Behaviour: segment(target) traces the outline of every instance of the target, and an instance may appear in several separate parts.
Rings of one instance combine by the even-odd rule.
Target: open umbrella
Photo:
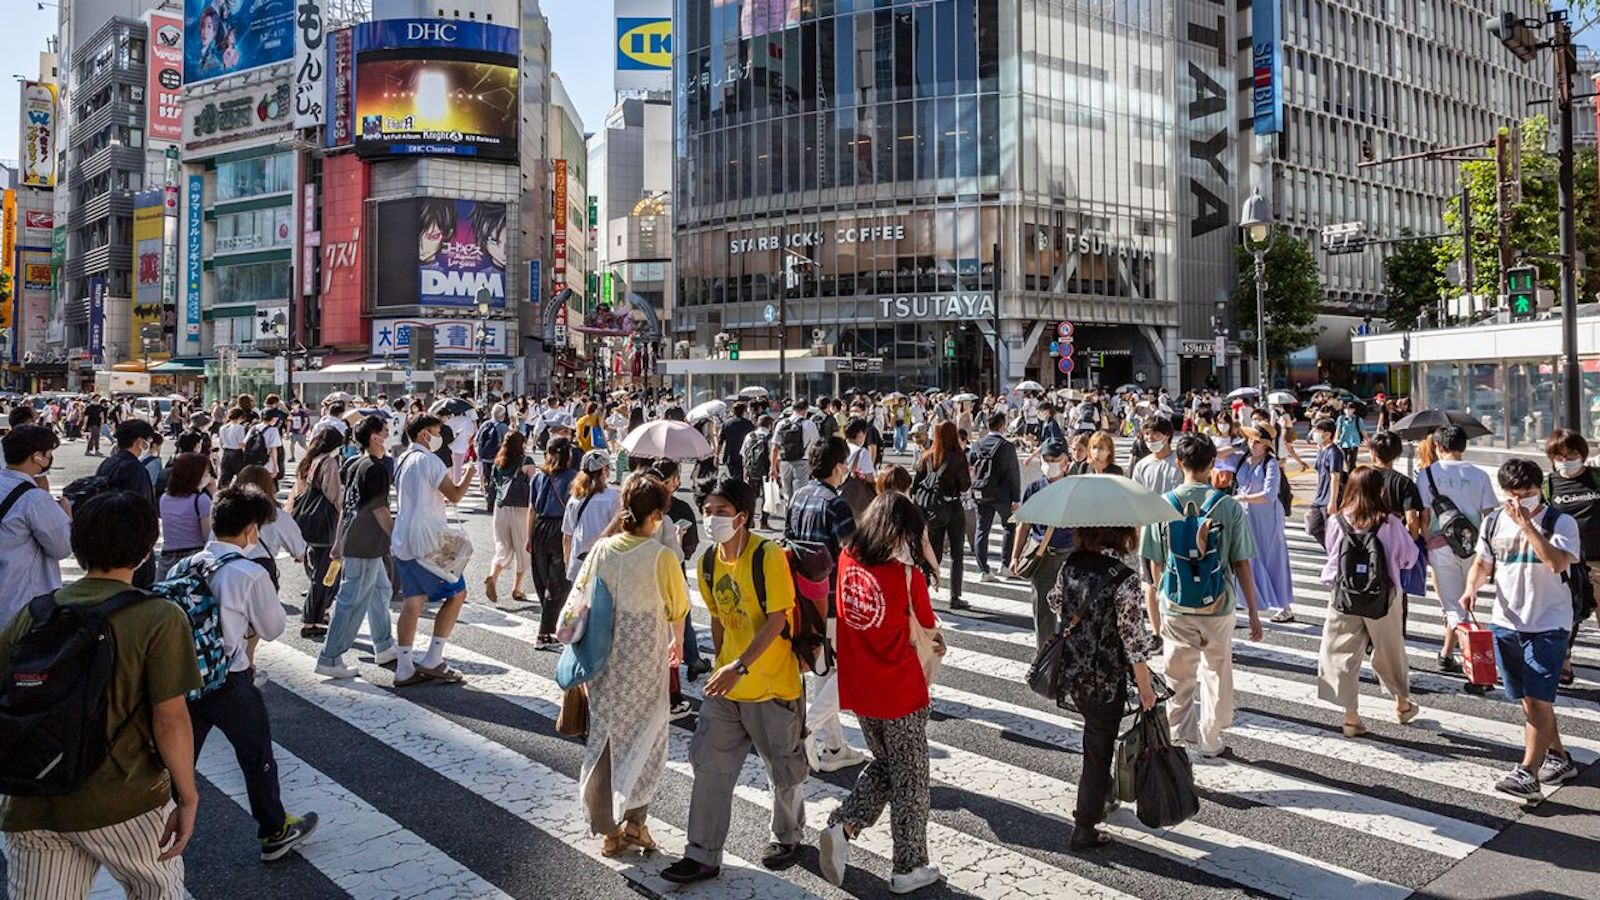
[[[901,401],[905,401],[908,397],[899,391],[895,391],[890,393],[883,398],[884,400]]]
[[[714,454],[711,446],[697,430],[686,423],[668,420],[655,420],[631,431],[621,442],[622,446],[631,456],[655,459],[689,460],[706,458]]]
[[[1128,383],[1116,388],[1115,393],[1119,394],[1128,393],[1141,393],[1145,390],[1144,386],[1133,383]]]
[[[439,399],[429,409],[430,414],[437,416],[446,416],[463,415],[475,408],[472,403],[463,398],[455,397]]]
[[[686,418],[691,422],[697,422],[709,418],[722,416],[727,410],[727,406],[722,400],[711,400],[698,405],[689,411]]]
[[[1257,388],[1251,387],[1240,387],[1227,394],[1226,398],[1230,400],[1246,397],[1253,397],[1258,396],[1260,392]]]
[[[1088,527],[1134,527],[1177,520],[1183,518],[1170,504],[1146,487],[1123,476],[1090,474],[1061,479],[1037,492],[1022,505],[1013,517],[1015,521],[1065,528]]]
[[[1337,392],[1338,389],[1331,385],[1322,383],[1303,389],[1304,391],[1313,393],[1320,392]]]
[[[324,397],[324,402],[352,402],[358,398],[347,392],[341,391],[336,391],[329,394]]]
[[[1046,389],[1036,381],[1028,380],[1020,383],[1015,386],[1014,390],[1018,392],[1042,392]]]
[[[392,414],[386,409],[375,407],[370,408],[361,408],[354,411],[361,417],[374,415],[384,419],[388,419],[392,418]]]
[[[1299,405],[1299,400],[1294,394],[1284,391],[1277,391],[1268,394],[1267,400],[1269,404],[1276,405]]]
[[[749,386],[739,390],[738,395],[745,398],[766,398],[769,392],[764,387],[756,386]]]
[[[970,393],[960,393],[951,398],[955,402],[975,402],[979,399],[977,395]]]
[[[1420,440],[1437,428],[1452,425],[1462,428],[1469,439],[1488,435],[1493,432],[1468,413],[1452,410],[1427,409],[1412,413],[1396,422],[1390,430],[1404,440]]]

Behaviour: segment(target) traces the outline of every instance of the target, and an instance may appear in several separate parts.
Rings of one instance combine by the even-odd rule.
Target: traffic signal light
[[[1540,45],[1532,26],[1542,24],[1535,20],[1527,20],[1512,12],[1503,12],[1497,15],[1487,17],[1485,23],[1488,30],[1514,55],[1523,62],[1530,62],[1536,55]]]
[[[1505,276],[1505,285],[1512,321],[1519,321],[1534,318],[1538,310],[1537,285],[1537,270],[1531,266],[1519,266],[1507,270]]]
[[[737,340],[727,343],[728,357],[730,360],[737,361],[740,357],[740,346]]]

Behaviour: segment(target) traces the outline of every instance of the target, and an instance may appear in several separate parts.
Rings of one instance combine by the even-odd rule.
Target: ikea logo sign
[[[650,18],[617,18],[618,39],[616,65],[618,70],[631,71],[670,71],[672,66],[671,37],[671,20]]]

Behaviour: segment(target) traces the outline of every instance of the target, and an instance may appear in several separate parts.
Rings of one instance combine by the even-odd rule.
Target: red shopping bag
[[[1493,688],[1498,676],[1493,635],[1488,628],[1470,619],[1456,626],[1461,647],[1463,671],[1469,684]]]

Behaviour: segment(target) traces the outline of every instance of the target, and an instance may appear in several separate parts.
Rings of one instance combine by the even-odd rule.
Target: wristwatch
[[[750,671],[748,666],[740,659],[735,661],[734,666],[735,669],[741,676],[748,675]]]

